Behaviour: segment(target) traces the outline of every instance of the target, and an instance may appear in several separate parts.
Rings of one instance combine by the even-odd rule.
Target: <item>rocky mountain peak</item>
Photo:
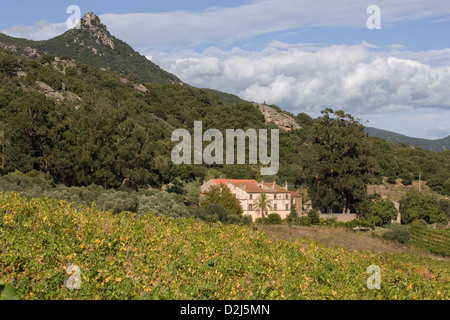
[[[88,12],[81,20],[81,30],[88,30],[90,35],[94,38],[97,43],[105,45],[111,48],[111,49],[115,49],[115,41],[111,35],[108,31],[106,26],[102,24],[98,16],[97,16],[92,12]],[[95,54],[97,54],[98,48],[91,48]],[[82,41],[79,45],[83,45]]]
[[[96,16],[93,12],[89,12],[85,14],[85,15],[81,20],[81,27],[85,27],[91,29],[93,29],[102,25],[100,20],[98,16]]]

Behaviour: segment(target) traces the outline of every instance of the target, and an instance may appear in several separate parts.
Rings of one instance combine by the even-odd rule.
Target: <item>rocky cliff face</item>
[[[81,20],[81,29],[88,30],[91,36],[95,38],[96,43],[105,45],[114,50],[116,46],[114,41],[111,36],[107,30],[106,26],[102,24],[99,18],[93,13],[89,11]],[[95,55],[96,53],[97,55],[96,48],[92,48]]]
[[[281,113],[274,109],[266,105],[262,104],[255,104],[257,103],[253,104],[258,107],[262,114],[264,115],[266,123],[272,122],[279,126],[282,130],[283,129],[287,131],[301,129],[303,128],[291,117],[283,113]]]

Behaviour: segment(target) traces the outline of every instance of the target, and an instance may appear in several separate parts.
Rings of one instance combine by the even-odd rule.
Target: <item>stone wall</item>
[[[357,214],[353,214],[349,213],[351,214],[319,214],[320,218],[326,218],[324,219],[331,218],[336,218],[337,221],[342,222],[346,222],[351,221],[357,218],[356,215]]]

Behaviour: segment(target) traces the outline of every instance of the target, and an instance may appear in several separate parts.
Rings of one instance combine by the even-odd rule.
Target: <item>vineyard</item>
[[[449,299],[450,279],[449,263],[412,255],[362,252],[335,247],[326,247],[312,240],[275,241],[249,227],[233,225],[207,224],[190,219],[163,218],[150,214],[138,216],[131,213],[114,214],[91,207],[77,207],[66,202],[43,197],[29,201],[11,193],[0,193],[0,280],[11,284],[17,289],[20,299],[254,299]],[[369,289],[367,269],[373,265],[380,267],[381,289]],[[67,281],[71,270],[80,274],[79,289],[71,289],[71,280]]]
[[[409,231],[411,235],[412,244],[415,246],[428,252],[441,255],[445,257],[450,257],[450,229],[436,230],[427,228],[427,226],[414,223],[409,227]]]

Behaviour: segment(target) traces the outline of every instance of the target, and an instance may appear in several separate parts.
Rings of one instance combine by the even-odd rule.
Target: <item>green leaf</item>
[[[12,286],[9,284],[0,284],[0,290],[1,294],[0,296],[0,300],[20,300],[18,295],[17,293],[17,289]]]

